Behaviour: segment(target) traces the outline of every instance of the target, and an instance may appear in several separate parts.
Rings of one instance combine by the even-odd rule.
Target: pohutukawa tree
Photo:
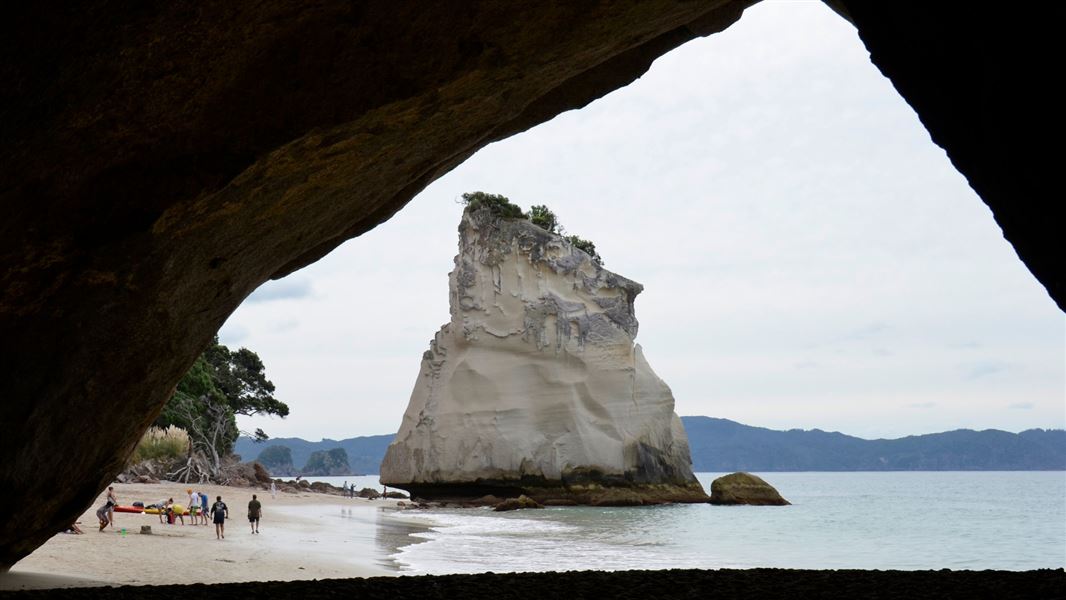
[[[155,424],[161,427],[173,425],[186,429],[192,442],[186,464],[167,476],[182,481],[215,479],[221,474],[223,458],[232,452],[233,445],[240,433],[236,423],[236,415],[248,416],[262,414],[284,417],[290,412],[288,406],[274,397],[275,386],[266,378],[264,365],[256,353],[244,348],[234,351],[219,343],[217,335],[212,344],[196,361],[179,383],[174,394],[165,406]],[[260,428],[253,435],[259,441],[268,437]]]

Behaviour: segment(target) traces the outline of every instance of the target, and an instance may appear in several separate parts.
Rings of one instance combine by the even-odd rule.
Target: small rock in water
[[[717,478],[711,483],[711,492],[710,503],[717,505],[753,505],[776,506],[791,505],[788,501],[783,498],[776,489],[759,477],[743,472],[739,472]]]
[[[494,507],[494,511],[506,511],[531,508],[544,508],[544,506],[532,499],[524,495],[522,495],[517,498],[510,498],[501,502]]]

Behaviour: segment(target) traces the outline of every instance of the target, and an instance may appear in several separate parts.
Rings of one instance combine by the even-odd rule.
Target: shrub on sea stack
[[[743,472],[739,472],[717,478],[711,483],[711,492],[710,503],[717,505],[744,505],[777,506],[789,505],[790,503],[782,497],[776,489],[759,477]]]

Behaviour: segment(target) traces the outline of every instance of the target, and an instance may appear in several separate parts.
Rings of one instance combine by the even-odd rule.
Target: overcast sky
[[[393,219],[284,280],[265,284],[240,307],[221,330],[223,344],[249,347],[262,357],[279,396],[292,409],[288,419],[241,418],[242,429],[261,427],[274,437],[339,438],[396,432],[430,340],[448,317],[447,274],[453,266],[463,191],[481,190],[506,195],[519,205],[549,204],[569,231],[594,240],[608,268],[646,286],[636,303],[640,342],[652,367],[672,387],[679,415],[712,415],[764,427],[835,430],[872,439],[964,428],[1018,430],[1066,425],[1066,319],[1005,242],[989,211],[923,129],[916,115],[872,64],[853,27],[819,2],[766,2],[749,9],[739,23],[722,33],[687,44],[658,60],[643,78],[583,108],[484,149],[421,193]]]

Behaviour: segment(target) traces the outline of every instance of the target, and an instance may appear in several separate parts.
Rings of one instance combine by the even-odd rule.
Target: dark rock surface
[[[748,473],[739,472],[720,477],[714,480],[711,485],[711,492],[710,503],[717,505],[744,505],[767,506],[782,506],[791,504],[783,498],[775,488],[759,477]]]
[[[865,0],[828,0],[829,4],[854,23],[871,59],[917,113],[935,143],[945,149],[949,158],[991,210],[1005,237],[1062,310],[1066,310],[1066,241],[1059,219],[1050,218],[1053,200],[1062,196],[1059,178],[1061,152],[1047,150],[1066,136],[1066,117],[1062,108],[1066,98],[1050,74],[1062,69],[1061,25],[1066,18],[1066,4],[1044,4],[1035,12],[988,4],[971,11],[973,5],[956,0],[939,2],[880,2]]]
[[[493,510],[501,512],[504,511],[510,511],[522,509],[541,509],[545,506],[524,495],[514,498],[509,498],[500,502],[494,506]]]
[[[1066,598],[1066,577],[1062,569],[1021,572],[995,571],[868,571],[852,570],[816,571],[769,569],[746,570],[678,570],[605,572],[591,571],[399,577],[205,585],[138,586],[87,588],[62,590],[62,597],[74,600],[157,600],[161,598],[195,597],[199,600],[231,600],[249,598],[302,598],[315,600],[365,598],[417,598],[423,600],[499,600],[538,597],[577,600],[675,598],[702,600],[713,597],[752,598],[767,600],[886,598],[890,599],[969,600],[980,598],[1003,600]],[[57,598],[55,590],[19,592],[0,592],[0,600]]]
[[[696,36],[714,33],[733,23],[750,0],[523,3],[353,3],[331,0],[313,4],[268,1],[137,3],[91,0],[73,3],[8,3],[0,23],[0,178],[0,357],[0,514],[21,516],[0,521],[0,569],[8,567],[72,521],[123,467],[137,442],[187,368],[238,304],[262,282],[290,273],[388,219],[420,190],[485,145],[585,104],[637,78],[655,58]],[[1058,196],[1056,154],[1045,147],[1062,136],[1061,93],[1050,89],[1062,64],[1056,28],[1064,6],[1051,3],[1014,8],[990,4],[833,1],[832,5],[855,22],[878,67],[887,74],[990,208],[1005,234],[1061,307],[1065,305],[1062,237],[1045,204]]]
[[[356,496],[360,498],[375,499],[379,498],[383,495],[376,490],[372,488],[364,488],[356,493]]]

